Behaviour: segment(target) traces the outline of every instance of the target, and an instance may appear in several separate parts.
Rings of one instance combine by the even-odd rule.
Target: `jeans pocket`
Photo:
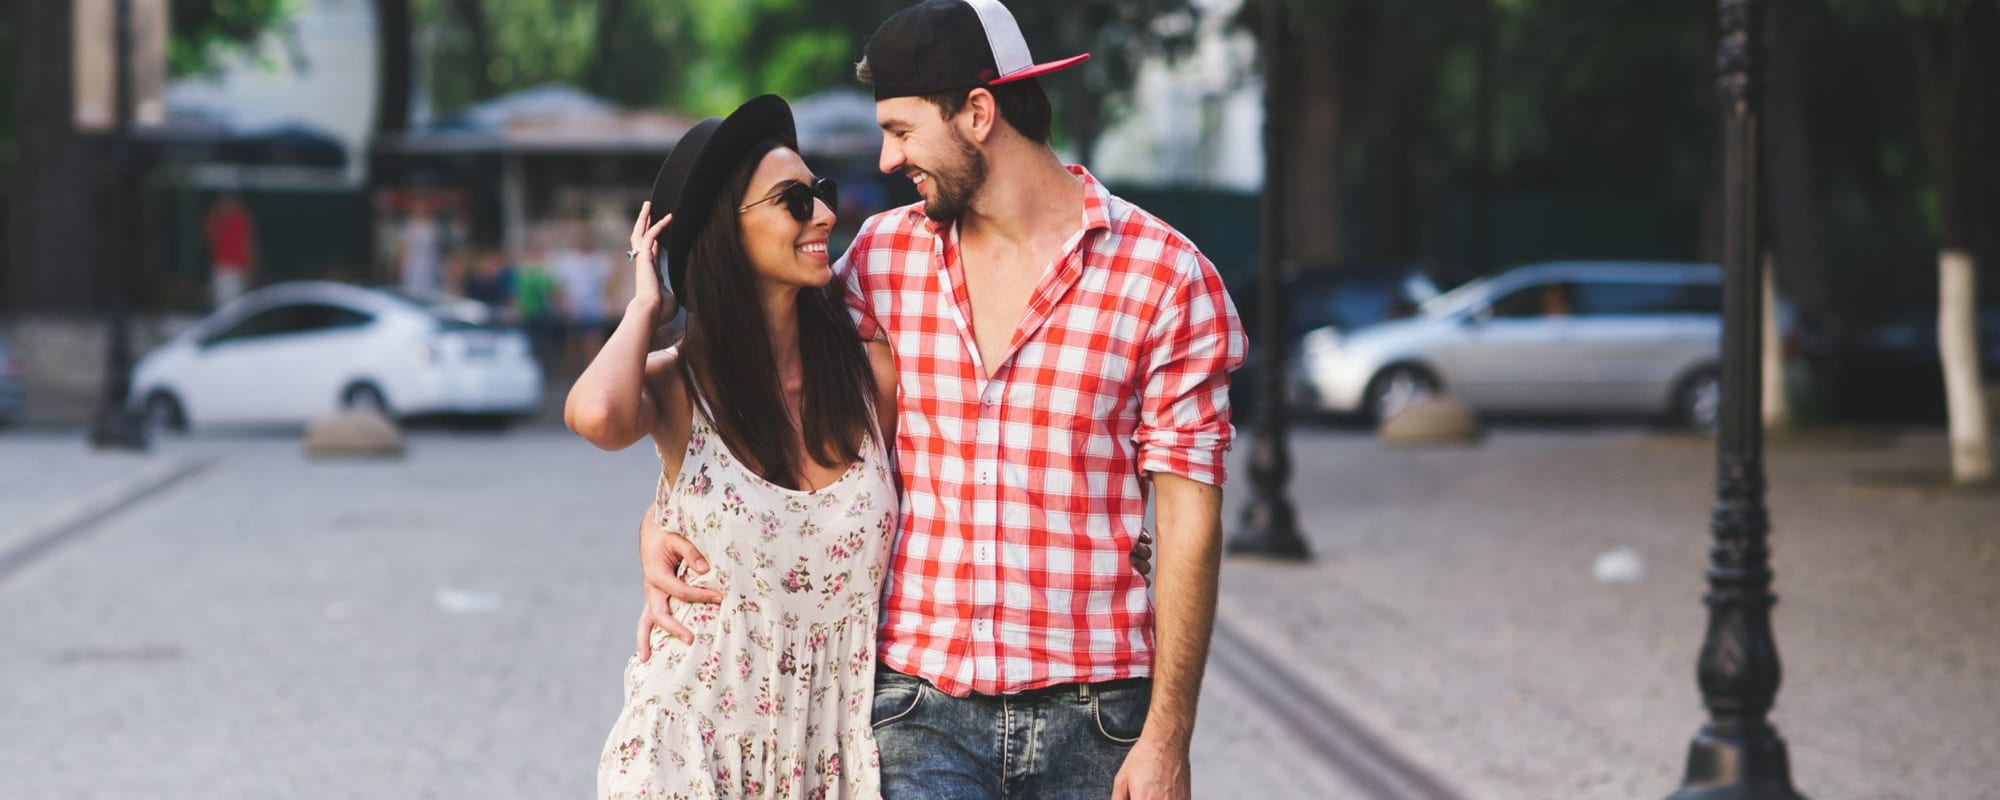
[[[924,684],[920,680],[890,673],[883,673],[888,676],[877,680],[872,704],[872,729],[879,729],[913,713],[921,699]]]
[[[1091,696],[1091,710],[1097,732],[1106,739],[1121,745],[1131,745],[1140,738],[1150,705],[1150,682],[1130,686],[1093,692]]]

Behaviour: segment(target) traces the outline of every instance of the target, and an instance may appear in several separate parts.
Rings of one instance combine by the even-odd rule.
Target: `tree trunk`
[[[1938,335],[1947,399],[1953,481],[1960,484],[1983,482],[1994,478],[1981,374],[1976,325],[1977,291],[1973,257],[1968,247],[1963,112],[1970,31],[1964,9],[1948,17],[1919,20],[1914,33],[1919,97],[1933,183],[1939,203],[1940,285]]]
[[[100,147],[75,130],[73,110],[73,11],[71,3],[27,2],[14,9],[15,35],[17,153],[11,169],[6,294],[4,305],[13,310],[81,310],[96,307],[105,296],[105,284],[95,267],[103,262],[97,244],[102,237],[93,192],[105,184]]]
[[[1280,88],[1289,112],[1291,135],[1284,137],[1283,158],[1291,177],[1284,182],[1284,256],[1294,263],[1324,267],[1336,263],[1343,254],[1342,196],[1344,172],[1341,158],[1348,82],[1353,79],[1357,60],[1352,54],[1363,50],[1365,39],[1355,18],[1360,15],[1352,11],[1338,15],[1325,26],[1289,40],[1285,49],[1286,77]]]
[[[1362,188],[1364,226],[1359,233],[1359,259],[1370,265],[1404,265],[1413,257],[1416,242],[1412,193],[1412,145],[1416,124],[1417,94],[1413,87],[1423,85],[1422,66],[1435,58],[1430,53],[1417,51],[1417,38],[1404,3],[1390,3],[1381,11],[1378,33],[1369,43],[1369,87],[1363,101],[1366,133]]]
[[[1813,168],[1813,144],[1804,114],[1804,66],[1802,52],[1808,22],[1804,0],[1775,0],[1766,4],[1764,35],[1767,43],[1762,51],[1772,56],[1761,111],[1765,134],[1762,162],[1770,172],[1764,184],[1770,187],[1769,204],[1777,286],[1782,286],[1794,306],[1818,315],[1825,311],[1828,298],[1824,254],[1817,221],[1821,218],[1817,204],[1818,193]]]
[[[470,59],[473,66],[472,84],[475,102],[491,98],[496,95],[497,91],[492,72],[494,66],[490,31],[482,0],[453,0],[452,11],[468,36]]]
[[[377,87],[374,130],[377,134],[402,132],[408,128],[413,80],[413,46],[409,0],[374,0],[377,22]]]
[[[626,93],[619,90],[617,76],[616,34],[624,13],[624,0],[601,0],[598,4],[591,65],[586,73],[588,89],[603,96],[630,101]]]
[[[1779,431],[1790,426],[1792,417],[1786,386],[1786,362],[1782,331],[1779,322],[1774,260],[1767,254],[1762,264],[1762,298],[1763,304],[1761,332],[1762,340],[1762,412],[1765,428]]]
[[[1980,376],[1979,343],[1976,334],[1976,281],[1972,256],[1964,250],[1948,248],[1940,252],[1940,313],[1938,327],[1940,355],[1944,365],[1953,483],[1968,484],[1990,481],[1994,474],[1984,396]]]
[[[1470,183],[1471,229],[1464,261],[1474,276],[1491,273],[1493,265],[1491,238],[1492,176],[1494,157],[1495,108],[1498,77],[1498,18],[1495,0],[1478,0],[1478,74],[1475,87],[1473,167]]]

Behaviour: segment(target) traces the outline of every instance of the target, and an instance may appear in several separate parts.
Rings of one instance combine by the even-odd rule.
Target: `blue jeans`
[[[1144,725],[1150,701],[1151,681],[1133,679],[1094,684],[1069,684],[1012,695],[953,698],[920,679],[883,668],[878,670],[873,709],[874,734],[880,751],[884,800],[980,800],[1006,798],[1109,800],[1116,773]]]

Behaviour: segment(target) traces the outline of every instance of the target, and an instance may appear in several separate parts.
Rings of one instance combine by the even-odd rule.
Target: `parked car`
[[[6,340],[0,338],[0,425],[14,424],[24,416],[26,404],[25,371],[22,360]]]
[[[1415,313],[1422,305],[1440,294],[1430,275],[1418,269],[1342,265],[1332,269],[1303,269],[1284,279],[1280,292],[1286,303],[1285,335],[1288,346],[1288,366],[1285,381],[1290,390],[1290,407],[1301,408],[1298,372],[1299,341],[1307,332],[1326,326],[1342,333]],[[1231,405],[1238,420],[1247,420],[1254,411],[1256,386],[1262,354],[1258,285],[1248,279],[1229,289],[1251,343],[1244,364],[1232,375]]]
[[[1934,302],[1915,308],[1904,309],[1845,336],[1837,337],[1824,356],[1815,360],[1814,368],[1825,382],[1829,411],[1838,418],[1874,422],[1940,422],[1946,420],[1946,397],[1938,336],[1938,310]],[[1979,307],[1975,317],[1982,378],[1986,385],[2000,384],[2000,306]]]
[[[1526,266],[1489,278],[1478,279],[1428,302],[1416,316],[1351,331],[1322,326],[1300,340],[1300,390],[1314,408],[1380,419],[1421,398],[1444,391],[1479,412],[1574,413],[1666,413],[1690,426],[1712,426],[1720,407],[1719,360],[1723,272],[1715,265],[1637,262],[1559,262]]]
[[[171,430],[217,423],[301,423],[343,407],[370,408],[398,417],[432,414],[462,414],[504,419],[536,413],[543,391],[541,372],[521,330],[491,322],[490,310],[478,303],[451,298],[412,298],[392,291],[321,282],[279,284],[244,295],[141,359],[133,374],[133,401],[156,428]]]

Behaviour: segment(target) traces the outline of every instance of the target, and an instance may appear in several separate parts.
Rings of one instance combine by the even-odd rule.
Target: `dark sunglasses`
[[[799,222],[809,222],[815,213],[814,198],[826,203],[830,209],[838,209],[838,188],[834,179],[820,178],[809,186],[798,182],[789,183],[771,195],[739,208],[739,214],[767,202],[782,201],[789,213]]]

